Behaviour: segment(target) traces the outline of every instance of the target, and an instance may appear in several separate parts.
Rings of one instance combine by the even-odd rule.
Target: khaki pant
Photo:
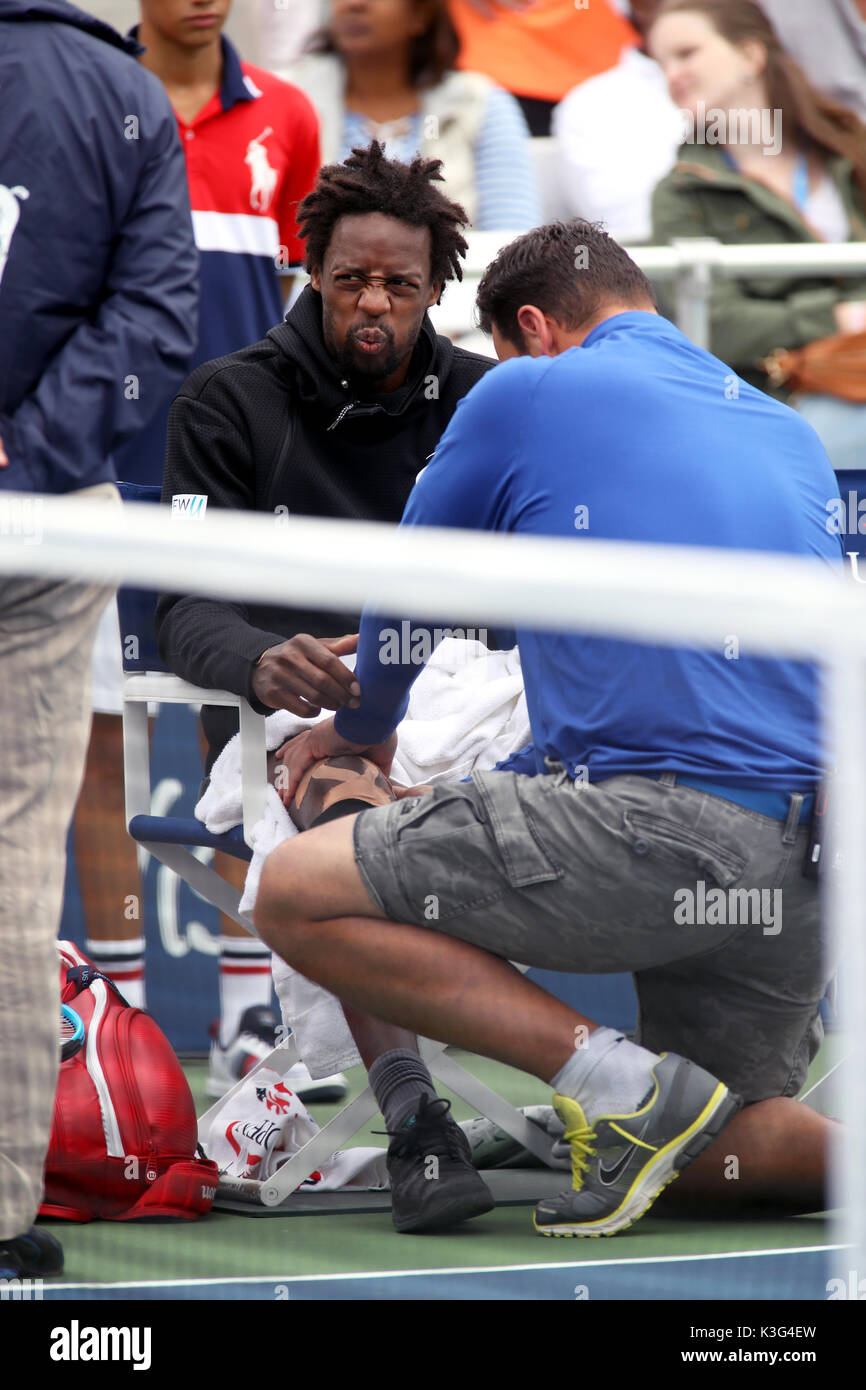
[[[55,946],[64,890],[67,833],[82,778],[90,727],[91,652],[98,621],[112,590],[103,586],[0,575],[0,1239],[18,1236],[32,1225],[42,1198],[44,1163],[50,1137],[59,1056],[59,968]],[[74,496],[120,501],[113,483],[82,490]]]

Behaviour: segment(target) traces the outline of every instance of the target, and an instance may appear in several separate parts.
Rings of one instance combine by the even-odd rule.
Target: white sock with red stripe
[[[138,1008],[146,1008],[144,964],[145,938],[141,936],[130,940],[113,941],[85,939],[84,952],[98,969],[113,981],[129,1004]]]
[[[252,1005],[270,1005],[272,996],[271,952],[262,942],[249,936],[239,937],[221,935],[219,939],[220,1029],[219,1040],[222,1047],[228,1047],[237,1035],[241,1017],[245,1010]]]

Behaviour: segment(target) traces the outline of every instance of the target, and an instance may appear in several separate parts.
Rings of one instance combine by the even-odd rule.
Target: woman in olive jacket
[[[653,197],[653,242],[664,243],[678,237],[710,237],[736,244],[866,241],[866,129],[854,113],[818,92],[784,50],[760,8],[749,0],[663,0],[648,31],[648,50],[662,65],[672,97],[683,113],[686,136],[676,168],[659,183]],[[866,331],[866,277],[815,276],[715,278],[711,302],[711,350],[747,380],[796,406],[815,426],[835,467],[866,467],[866,407],[831,396],[790,396],[783,387],[774,387],[760,362],[779,348],[794,349],[833,334]]]

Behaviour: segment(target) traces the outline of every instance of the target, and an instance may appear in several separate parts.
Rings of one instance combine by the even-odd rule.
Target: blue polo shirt
[[[811,557],[823,567],[842,569],[840,538],[828,532],[828,501],[838,495],[836,480],[819,438],[797,413],[738,379],[726,365],[690,342],[671,322],[650,312],[615,314],[593,330],[582,345],[553,358],[513,358],[486,375],[461,403],[409,500],[401,525],[451,527],[570,538],[576,546],[588,538],[775,552]],[[822,771],[817,716],[817,671],[811,664],[739,654],[735,633],[720,634],[717,650],[670,648],[573,633],[517,628],[534,748],[506,766],[543,773],[547,756],[594,782],[623,773],[651,774],[669,770],[729,787],[770,792],[813,789]],[[428,626],[405,616],[364,615],[356,669],[362,692],[360,708],[337,713],[338,733],[361,745],[381,741],[397,726],[420,668],[391,645],[380,654],[379,630],[409,620],[418,631]]]

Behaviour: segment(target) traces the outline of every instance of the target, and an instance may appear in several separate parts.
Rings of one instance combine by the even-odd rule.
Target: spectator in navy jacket
[[[197,271],[183,159],[173,115],[160,83],[134,60],[139,47],[63,0],[0,0],[0,463],[0,531],[7,546],[39,539],[39,493],[72,494],[117,505],[113,453],[142,426],[165,393],[179,384],[194,343]],[[31,1226],[40,1204],[58,1063],[58,968],[54,946],[63,894],[66,835],[82,773],[90,721],[90,660],[96,624],[111,592],[104,585],[0,574],[0,662],[4,675],[4,704],[0,738],[0,1072],[7,1080],[0,1116],[0,1278],[49,1275],[62,1270],[62,1250],[53,1238]]]
[[[261,340],[282,317],[293,268],[302,265],[304,254],[295,219],[296,204],[311,190],[319,164],[318,120],[302,92],[243,59],[221,32],[231,9],[230,0],[140,0],[141,23],[129,35],[144,46],[139,63],[159,79],[172,106],[185,161],[194,233],[200,260],[201,294],[196,345],[183,373]],[[74,840],[86,929],[85,953],[117,982],[132,1005],[145,1008],[145,923],[139,918],[126,920],[116,906],[128,894],[141,895],[136,845],[127,832],[122,765],[121,639],[115,603],[107,606],[97,633],[93,666],[93,722],[82,790],[75,813]],[[218,1038],[214,1039],[211,1055],[222,1063],[230,1047],[239,1068],[253,1047],[256,1060],[273,1049],[273,1029],[265,1028],[269,1041],[248,1032],[247,1010],[253,1009],[258,1032],[271,999],[270,952],[238,924],[223,915],[220,930]],[[162,485],[172,383],[146,427],[124,446],[117,458],[117,475],[126,483]],[[215,870],[241,889],[246,865],[218,853]],[[288,1083],[297,1094],[312,1095],[309,1074],[295,1070]],[[221,1094],[219,1080],[209,1077],[209,1094]]]

